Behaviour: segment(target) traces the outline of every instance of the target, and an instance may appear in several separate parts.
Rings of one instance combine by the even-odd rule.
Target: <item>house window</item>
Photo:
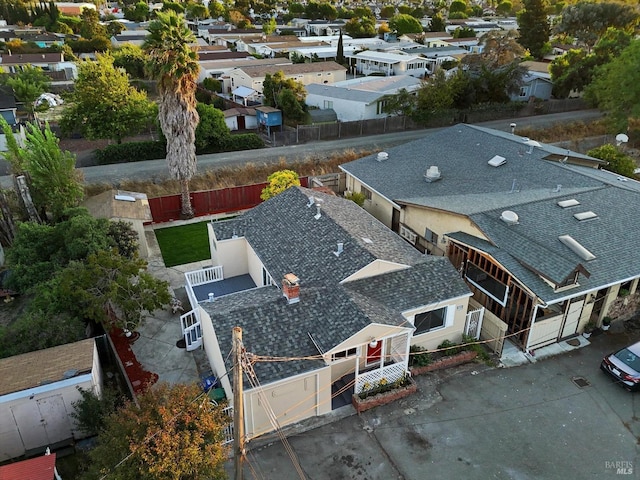
[[[468,261],[465,277],[468,281],[491,298],[503,306],[506,306],[508,295],[509,287],[491,276],[479,267]]]
[[[454,311],[448,307],[442,307],[442,308],[422,313],[416,314],[414,318],[414,324],[415,328],[414,335],[417,335],[446,327],[450,324],[449,315],[450,317],[449,310]]]
[[[425,234],[424,238],[429,242],[434,243],[432,244],[437,244],[438,240],[438,235],[427,228],[425,228]]]
[[[519,96],[524,97],[527,95],[527,88],[525,87],[521,87],[520,89]]]
[[[418,235],[411,230],[403,225],[400,225],[399,233],[401,237],[408,241],[409,243],[414,244],[415,244]]]
[[[372,193],[370,190],[363,186],[361,186],[360,191],[360,193],[364,195],[365,199],[371,201],[372,197]]]
[[[333,109],[333,101],[324,100],[324,109]]]
[[[338,352],[332,355],[332,361],[341,360],[346,358],[353,357],[357,355],[357,347],[354,347],[344,351]]]

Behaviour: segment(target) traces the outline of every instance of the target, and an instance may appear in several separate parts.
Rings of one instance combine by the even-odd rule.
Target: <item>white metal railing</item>
[[[192,310],[180,316],[181,326],[186,345],[186,351],[193,351],[202,345],[202,331],[199,316],[197,310]]]
[[[356,377],[355,386],[355,394],[358,394],[366,390],[369,390],[380,385],[382,380],[384,379],[383,384],[387,384],[392,383],[401,379],[408,373],[407,368],[407,361],[399,363],[396,363],[377,368],[360,374]]]
[[[224,279],[222,266],[214,266],[212,267],[208,267],[198,270],[185,273],[187,283],[193,287],[200,285],[217,281],[220,281]]]
[[[223,441],[223,445],[231,444],[234,440],[234,428],[233,421],[234,411],[232,406],[228,406],[223,409],[223,412],[228,416],[230,420],[228,424],[223,428],[223,433],[224,437]]]
[[[480,338],[481,331],[482,327],[482,323],[485,309],[482,307],[476,310],[469,311],[466,316],[465,334],[470,336],[477,340]]]

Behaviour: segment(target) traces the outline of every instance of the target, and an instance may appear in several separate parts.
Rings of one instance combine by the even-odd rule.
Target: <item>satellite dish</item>
[[[627,143],[629,139],[629,138],[626,134],[622,133],[620,133],[615,137],[617,145],[619,145],[623,143]]]

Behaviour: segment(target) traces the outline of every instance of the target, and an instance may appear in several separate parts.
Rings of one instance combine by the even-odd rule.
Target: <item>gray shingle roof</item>
[[[640,275],[640,257],[636,254],[640,249],[640,237],[635,226],[640,224],[640,209],[632,206],[640,204],[640,193],[624,188],[605,186],[585,193],[521,205],[513,210],[520,216],[518,225],[508,225],[498,219],[501,212],[495,210],[472,215],[471,219],[490,237],[495,246],[461,233],[450,234],[450,237],[471,245],[492,255],[545,302],[549,302],[595,289]],[[580,263],[589,273],[591,277],[579,276],[579,287],[555,293],[551,287],[525,266],[524,262],[551,278],[560,280]],[[570,235],[594,255],[595,260],[585,261],[558,240],[559,235]],[[582,221],[575,220],[573,214],[590,210],[599,215],[597,219]],[[580,206],[564,209],[557,205],[557,201],[574,198],[580,202]]]
[[[376,101],[385,95],[384,93],[379,93],[375,92],[338,87],[326,84],[327,85],[317,84],[310,84],[305,87],[308,95],[319,95],[328,98],[361,102],[366,104],[370,104]]]
[[[201,304],[210,315],[224,356],[231,348],[231,331],[234,326],[243,327],[243,339],[248,351],[261,355],[292,357],[314,356],[319,353],[310,336],[323,351],[328,351],[372,323],[410,327],[400,312],[412,308],[431,304],[469,293],[468,289],[446,258],[427,258],[353,202],[316,191],[293,187],[231,221],[214,222],[213,227],[218,241],[231,238],[233,234],[244,236],[277,284],[285,273],[293,272],[301,279],[300,303],[288,305],[278,288],[272,286],[250,290],[217,298],[215,302]],[[274,381],[324,366],[323,362],[314,360],[256,363],[256,373],[263,382]],[[340,282],[377,259],[408,265],[406,269],[341,284]],[[316,206],[307,207],[311,194],[321,206],[320,219],[315,218]],[[344,242],[344,252],[338,257],[333,253],[337,248],[337,242]]]
[[[394,202],[414,204],[467,215],[500,208],[505,209],[520,204],[589,190],[601,186],[601,182],[586,176],[576,174],[561,163],[543,160],[549,155],[549,151],[535,146],[529,155],[530,149],[519,136],[493,134],[487,129],[460,124],[427,135],[422,139],[388,149],[389,159],[378,163],[374,154],[342,165],[341,168]],[[426,183],[423,176],[428,166],[438,166],[443,180],[431,183]],[[496,168],[487,163],[495,154],[506,158],[506,164]],[[561,191],[556,193],[557,185],[562,185]]]

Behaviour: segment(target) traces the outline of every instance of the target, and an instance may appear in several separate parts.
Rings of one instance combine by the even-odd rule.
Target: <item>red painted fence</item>
[[[267,183],[257,184],[206,191],[192,192],[191,197],[192,205],[196,216],[234,212],[251,208],[262,202],[260,195]],[[174,195],[152,198],[148,199],[153,219],[151,223],[163,223],[180,219],[181,195]],[[300,181],[302,186],[308,187],[308,177],[301,177]]]

